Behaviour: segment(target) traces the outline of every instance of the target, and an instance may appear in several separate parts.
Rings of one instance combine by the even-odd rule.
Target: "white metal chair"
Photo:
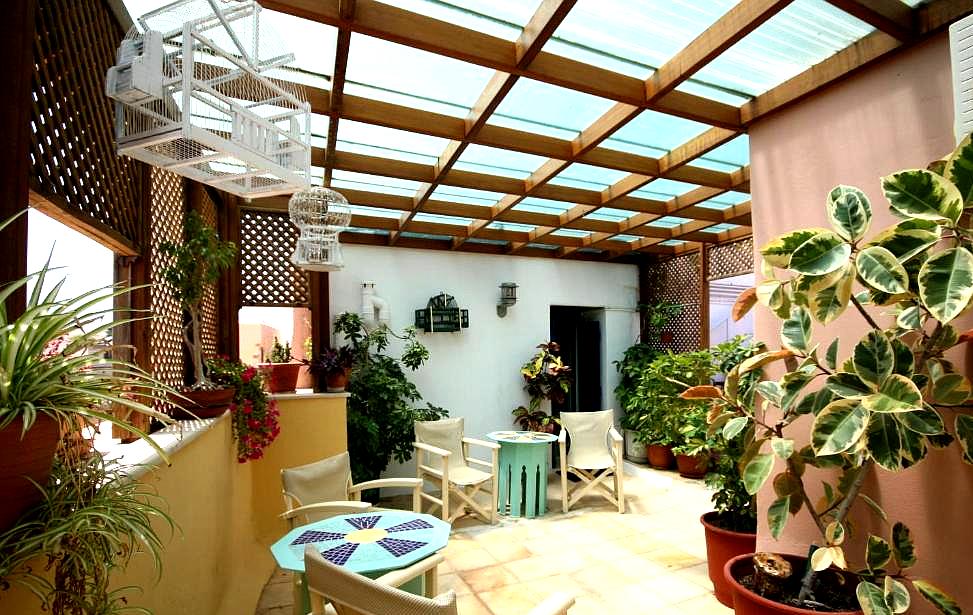
[[[438,564],[443,561],[443,555],[435,554],[407,568],[389,573],[375,580],[348,571],[325,560],[312,546],[305,547],[305,565],[311,602],[311,615],[458,615],[455,594],[452,589],[438,596],[436,571]],[[571,595],[556,593],[530,611],[528,615],[566,615],[575,600]],[[426,594],[433,597],[416,596],[396,588],[403,583],[420,575],[424,575],[426,580]]]
[[[498,487],[499,445],[464,436],[464,421],[462,417],[415,423],[415,440],[417,476],[421,481],[431,477],[440,489],[440,498],[424,491],[420,493],[420,497],[440,507],[442,519],[450,523],[469,512],[492,524],[496,521]],[[469,456],[469,445],[479,446],[490,450],[492,459],[488,462]],[[486,508],[474,500],[481,489],[490,494],[490,503]],[[461,503],[454,511],[450,504],[451,493],[460,499]],[[434,467],[433,457],[438,458],[438,467]],[[489,489],[485,488],[486,483],[492,484]]]
[[[622,450],[624,441],[613,424],[614,416],[613,409],[595,412],[565,412],[560,415],[561,429],[558,439],[560,455],[562,498],[562,509],[565,513],[585,495],[592,493],[602,496],[618,507],[619,514],[625,512]],[[582,479],[574,488],[569,490],[568,479],[569,471]],[[571,449],[567,450],[567,434],[571,436]],[[612,487],[605,483],[612,478]]]
[[[349,456],[346,451],[335,456],[301,466],[281,469],[282,489],[286,512],[280,516],[289,522],[290,527],[301,525],[336,515],[363,512],[371,508],[369,503],[360,501],[362,490],[389,487],[404,487],[412,489],[412,508],[418,513],[420,504],[419,494],[422,484],[421,480],[410,478],[382,479],[353,484]]]

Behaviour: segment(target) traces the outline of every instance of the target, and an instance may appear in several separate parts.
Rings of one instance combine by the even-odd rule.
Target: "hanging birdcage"
[[[337,235],[350,225],[351,213],[347,199],[336,191],[320,186],[311,186],[293,194],[289,201],[288,208],[291,222],[297,227],[300,233],[291,262],[302,269],[314,271],[337,271],[344,265]]]
[[[310,107],[303,87],[285,81],[281,68],[295,59],[262,16],[260,4],[253,0],[178,0],[139,18],[118,49],[116,65],[107,70],[106,94],[116,101],[116,139],[118,152],[243,197],[258,197],[290,193],[309,184],[311,178]]]

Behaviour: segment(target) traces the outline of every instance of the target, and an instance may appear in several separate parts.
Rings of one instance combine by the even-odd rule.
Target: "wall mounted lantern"
[[[517,292],[518,284],[511,282],[505,282],[500,285],[501,296],[500,297],[500,301],[497,306],[497,315],[502,318],[506,316],[507,309],[515,304],[517,300]]]
[[[469,314],[467,309],[460,309],[453,296],[443,292],[430,298],[425,309],[415,310],[415,327],[426,332],[455,332],[469,327]]]

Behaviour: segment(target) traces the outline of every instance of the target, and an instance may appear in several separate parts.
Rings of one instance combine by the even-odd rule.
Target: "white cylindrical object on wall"
[[[375,282],[365,280],[362,284],[362,298],[360,315],[363,321],[367,324],[373,324],[377,323],[386,324],[390,324],[390,307],[388,302],[375,293]]]

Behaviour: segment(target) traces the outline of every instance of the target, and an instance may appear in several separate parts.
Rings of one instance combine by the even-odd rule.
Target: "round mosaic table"
[[[549,455],[548,444],[556,440],[556,436],[547,433],[526,431],[497,431],[487,434],[487,438],[500,444],[499,463],[498,508],[499,513],[517,517],[536,517],[546,513],[547,486],[547,477],[549,469]]]
[[[404,568],[446,547],[451,529],[449,524],[436,517],[409,511],[383,510],[371,512],[336,516],[294,528],[271,546],[272,554],[280,567],[298,574],[304,574],[304,551],[307,544],[313,545],[327,561],[374,579],[387,572]],[[422,593],[422,578],[401,588],[414,593]],[[307,613],[297,609],[308,607],[305,590],[301,605],[295,604],[295,612]]]

